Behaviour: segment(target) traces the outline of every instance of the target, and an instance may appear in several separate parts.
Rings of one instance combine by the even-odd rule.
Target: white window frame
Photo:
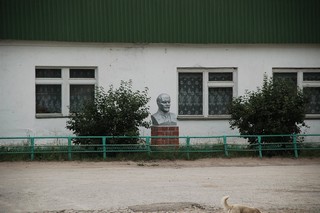
[[[304,81],[303,78],[303,73],[306,72],[320,72],[320,68],[287,68],[276,67],[272,68],[272,74],[277,73],[297,73],[297,86],[301,89],[305,88],[306,87],[320,87],[320,81]],[[320,114],[306,114],[306,118],[309,119],[320,119]]]
[[[61,85],[61,113],[36,113],[36,109],[35,111],[36,115],[36,118],[53,118],[68,117],[70,113],[69,111],[70,101],[70,85],[82,85],[84,84],[97,86],[97,67],[56,67],[40,66],[36,66],[34,70],[39,69],[61,69],[61,78],[35,78],[35,85],[50,85],[57,84]],[[95,73],[95,77],[93,78],[70,78],[70,69],[94,69]]]
[[[209,115],[209,88],[228,87],[232,87],[233,94],[233,98],[237,97],[238,91],[237,85],[238,79],[237,67],[217,67],[195,68],[186,68],[182,67],[177,69],[177,76],[178,82],[179,80],[179,73],[202,73],[203,81],[203,115],[179,115],[179,112],[177,114],[177,118],[181,120],[214,120],[221,119],[223,120],[232,118],[230,114],[224,115]],[[222,72],[228,73],[232,72],[233,77],[231,81],[209,81],[209,73],[215,73],[213,72],[220,73],[224,73]],[[178,101],[179,89],[176,89],[178,90],[177,99]],[[179,102],[177,107],[178,111],[179,111]],[[179,82],[177,86],[179,88]]]

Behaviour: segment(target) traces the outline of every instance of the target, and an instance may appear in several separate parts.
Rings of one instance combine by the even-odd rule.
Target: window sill
[[[69,116],[64,116],[63,114],[59,113],[43,113],[39,114],[36,114],[35,118],[36,117],[37,119],[41,119],[56,118],[66,118]]]
[[[180,120],[229,120],[231,117],[231,115],[214,115],[214,116],[212,115],[207,117],[199,115],[178,115],[177,119]]]

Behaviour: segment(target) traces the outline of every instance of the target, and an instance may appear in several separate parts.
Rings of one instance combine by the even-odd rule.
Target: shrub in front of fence
[[[303,129],[308,127],[304,122],[308,101],[307,97],[291,80],[279,78],[272,79],[265,76],[262,88],[260,88],[256,91],[248,91],[242,96],[234,98],[229,108],[229,113],[231,114],[231,118],[229,122],[232,129],[238,129],[241,135],[278,135],[274,137],[270,136],[266,137],[262,137],[260,142],[257,137],[248,137],[248,142],[254,145],[261,143],[270,145],[263,145],[270,148],[264,151],[270,155],[278,155],[282,149],[284,150],[283,154],[286,154],[294,139],[291,135],[300,134]],[[277,154],[272,150],[277,149]],[[276,143],[276,145],[271,143]]]
[[[149,116],[149,106],[147,106],[150,99],[148,96],[148,88],[142,91],[137,90],[133,92],[132,85],[132,81],[121,81],[120,87],[115,89],[112,84],[107,92],[101,87],[96,88],[94,101],[85,103],[84,106],[77,111],[71,114],[66,127],[78,136],[96,136],[109,135],[120,136],[118,135],[135,136],[133,137],[124,139],[114,138],[110,138],[107,141],[108,144],[133,144],[138,143],[139,127],[143,127],[148,128],[150,123],[144,120]],[[91,148],[97,148],[93,145],[102,144],[101,138],[72,138],[73,142],[77,144],[88,145],[92,145]]]

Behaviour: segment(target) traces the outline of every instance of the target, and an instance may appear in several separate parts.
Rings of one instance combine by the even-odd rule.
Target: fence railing
[[[64,153],[68,155],[68,160],[72,160],[73,153],[101,153],[104,160],[106,159],[109,153],[146,153],[150,156],[152,153],[167,152],[172,152],[185,153],[187,158],[190,159],[190,154],[195,153],[221,153],[228,158],[231,152],[254,152],[261,158],[269,152],[290,152],[295,158],[299,158],[299,152],[304,150],[315,151],[320,150],[320,134],[295,134],[293,135],[233,135],[211,136],[179,136],[181,137],[165,136],[158,137],[152,136],[141,136],[137,137],[129,136],[37,136],[15,137],[0,137],[0,155],[17,154],[26,154],[30,155],[30,159],[34,160],[36,154],[53,153]],[[179,144],[155,144],[151,141],[158,138],[164,138],[168,139],[173,138],[179,138]],[[78,144],[73,142],[76,140],[87,140],[88,144]],[[255,140],[255,143],[248,143],[248,138]],[[267,138],[272,138],[272,141],[265,142]],[[283,138],[290,139],[284,141]],[[131,143],[134,138],[135,143]]]

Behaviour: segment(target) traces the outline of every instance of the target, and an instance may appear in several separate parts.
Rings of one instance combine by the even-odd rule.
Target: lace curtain
[[[309,103],[307,105],[306,113],[309,114],[320,114],[320,87],[305,87],[303,90],[304,94],[306,94],[307,95],[309,99]]]
[[[209,95],[209,115],[219,115],[228,114],[228,105],[231,103],[233,95],[233,89],[230,87],[223,87],[219,88],[209,88],[208,97]]]
[[[179,115],[202,115],[203,113],[203,80],[202,73],[179,73],[179,95],[178,99],[179,103]]]
[[[70,112],[76,112],[80,110],[86,102],[92,102],[94,99],[94,85],[70,85]]]
[[[61,113],[61,85],[36,85],[36,113]]]
[[[303,90],[304,94],[308,96],[309,100],[309,102],[307,105],[306,113],[309,114],[320,114],[320,87],[304,87]],[[274,73],[274,78],[275,80],[279,79],[288,80],[292,82],[296,85],[297,85],[297,73],[295,72],[293,73]],[[320,81],[320,72],[303,72],[303,81],[311,81],[309,82],[316,81]]]
[[[320,87],[305,87],[303,90],[305,94],[309,97],[309,104],[308,102],[306,113],[309,114],[320,114]],[[303,75],[303,80],[306,81],[320,81],[320,72],[304,72]]]

